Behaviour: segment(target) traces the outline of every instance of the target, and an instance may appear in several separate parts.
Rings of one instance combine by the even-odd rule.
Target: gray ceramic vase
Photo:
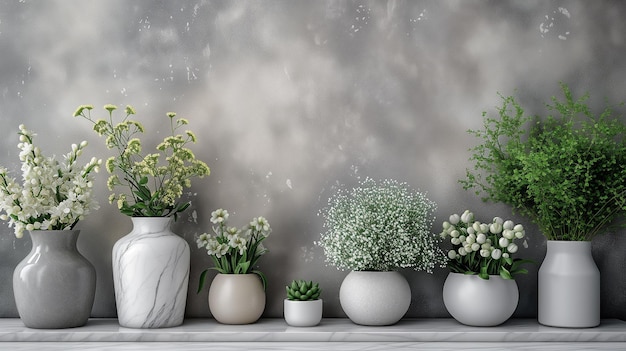
[[[541,324],[554,327],[585,328],[598,326],[600,322],[600,273],[592,257],[590,241],[549,241],[547,243],[547,250],[545,258],[538,272],[538,320]]]
[[[16,303],[19,315],[23,323],[29,328],[52,329],[77,327],[85,325],[90,315],[94,300],[96,283],[96,272],[94,266],[78,252],[76,245],[80,230],[47,230],[29,232],[32,240],[32,248],[30,252],[15,268],[13,278],[13,286]]]

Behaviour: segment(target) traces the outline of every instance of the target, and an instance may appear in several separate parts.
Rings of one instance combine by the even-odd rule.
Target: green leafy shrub
[[[544,118],[527,116],[513,96],[502,97],[503,105],[499,109],[499,118],[484,118],[484,130],[469,130],[483,142],[472,149],[473,170],[467,170],[467,178],[460,181],[465,189],[474,189],[478,195],[483,194],[483,200],[505,203],[532,219],[549,240],[586,241],[607,230],[626,209],[626,127],[620,119],[615,117],[613,109],[608,104],[600,114],[594,114],[587,104],[588,94],[576,100],[567,85],[561,84],[564,97],[562,101],[553,96],[552,103],[547,105],[549,115]]]

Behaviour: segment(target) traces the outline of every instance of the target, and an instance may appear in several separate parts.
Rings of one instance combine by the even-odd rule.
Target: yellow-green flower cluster
[[[136,136],[144,131],[143,125],[129,116],[136,114],[134,108],[127,105],[125,111],[126,117],[116,123],[113,119],[113,112],[118,108],[114,105],[105,105],[104,109],[109,113],[108,119],[92,119],[90,113],[93,108],[89,105],[81,105],[73,115],[83,117],[94,123],[94,131],[105,138],[105,143],[108,148],[116,150],[117,154],[106,161],[106,169],[111,175],[106,183],[111,191],[120,186],[124,191],[118,193],[113,192],[109,198],[110,203],[116,202],[122,213],[132,216],[175,216],[189,206],[188,202],[180,203],[184,189],[191,187],[191,177],[203,177],[210,174],[210,169],[205,163],[197,159],[187,145],[196,142],[196,136],[188,130],[183,134],[175,133],[181,126],[189,124],[186,119],[176,118],[176,113],[170,111],[166,115],[170,119],[171,133],[155,149],[159,152],[142,155],[142,141]]]

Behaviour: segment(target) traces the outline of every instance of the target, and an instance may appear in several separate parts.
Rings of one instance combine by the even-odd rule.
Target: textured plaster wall
[[[187,307],[188,317],[209,316],[205,292],[195,294],[199,273],[210,264],[209,256],[195,247],[194,236],[210,229],[210,211],[219,207],[227,208],[238,225],[260,214],[268,218],[275,231],[265,243],[271,252],[259,261],[270,282],[265,317],[281,317],[285,284],[293,278],[317,279],[324,288],[325,317],[344,316],[338,301],[338,288],[346,273],[326,265],[321,250],[313,244],[321,232],[322,219],[316,215],[337,183],[353,185],[362,177],[395,178],[423,191],[438,204],[435,233],[449,214],[471,208],[480,218],[508,217],[526,224],[529,247],[522,253],[540,263],[545,253],[545,239],[530,222],[498,204],[485,204],[457,184],[469,165],[467,149],[477,142],[465,130],[482,126],[482,111],[494,111],[499,102],[498,94],[518,94],[529,111],[540,111],[545,100],[559,92],[558,81],[567,82],[578,95],[590,91],[594,104],[626,100],[626,4],[621,1],[160,1],[0,0],[0,164],[18,170],[17,126],[22,123],[35,130],[46,153],[64,154],[71,143],[90,141],[85,157],[109,155],[88,122],[71,117],[76,105],[88,103],[100,107],[106,103],[134,106],[147,129],[146,144],[158,142],[166,132],[165,113],[171,110],[188,119],[200,140],[193,150],[212,167],[212,176],[195,182],[186,196],[193,205],[173,227],[192,247],[191,279]],[[80,224],[79,248],[98,270],[97,293],[92,315],[96,317],[115,317],[110,251],[115,241],[130,231],[130,221],[107,203],[106,174],[100,173],[96,190],[102,208]],[[605,318],[626,318],[626,236],[614,232],[594,241],[594,256],[602,273],[602,313]],[[13,268],[30,251],[30,238],[16,239],[3,223],[0,231],[0,316],[17,317],[11,283]],[[408,317],[447,317],[440,293],[447,272],[442,268],[432,275],[404,270],[414,294]],[[531,273],[517,280],[522,294],[516,317],[536,317],[536,267],[531,267]]]

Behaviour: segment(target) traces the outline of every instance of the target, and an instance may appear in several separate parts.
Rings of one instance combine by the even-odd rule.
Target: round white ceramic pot
[[[357,324],[374,326],[383,325],[391,325],[396,323],[407,313],[411,300],[411,294],[410,287],[406,279],[399,273],[395,271],[351,271],[343,281],[340,288],[340,303],[343,310],[352,322]]]
[[[504,279],[497,275],[490,275],[488,280],[483,279],[476,275],[468,275],[457,273],[449,273],[443,287],[443,296],[444,304],[449,313],[459,322],[471,326],[495,326],[503,323],[511,317],[517,307],[519,299],[519,289],[514,279]]]
[[[284,299],[284,317],[287,324],[296,327],[310,327],[318,325],[322,319],[323,305],[322,299],[303,301]]]
[[[594,327],[600,325],[600,273],[593,259],[591,251],[591,241],[548,241],[546,255],[538,273],[538,322],[546,326],[579,328]]]

